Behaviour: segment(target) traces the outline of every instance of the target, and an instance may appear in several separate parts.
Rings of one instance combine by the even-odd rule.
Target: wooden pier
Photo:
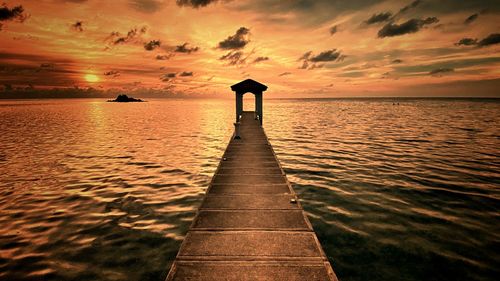
[[[293,189],[287,179],[261,125],[261,117],[256,119],[254,112],[241,112],[237,117],[240,139],[233,138],[229,143],[209,186],[206,195],[188,232],[168,275],[166,280],[232,280],[236,281],[251,280],[273,280],[302,281],[337,280],[331,267]]]

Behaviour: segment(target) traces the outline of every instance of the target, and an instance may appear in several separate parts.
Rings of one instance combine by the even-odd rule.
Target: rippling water
[[[299,195],[329,259],[341,280],[497,280],[500,272],[500,102],[493,100],[420,100],[348,99],[344,100],[266,100],[264,105],[265,129],[288,176]],[[0,280],[164,280],[232,131],[233,101],[188,100],[154,100],[146,103],[118,104],[92,100],[45,100],[41,101],[0,101]]]

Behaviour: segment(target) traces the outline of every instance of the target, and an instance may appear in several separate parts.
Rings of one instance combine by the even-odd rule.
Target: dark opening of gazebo
[[[246,93],[250,93],[254,94],[255,98],[255,111],[254,113],[255,119],[259,119],[261,126],[263,121],[263,92],[267,90],[268,87],[254,80],[250,79],[245,80],[231,86],[231,88],[236,94],[236,123],[238,123],[243,112],[243,95]]]

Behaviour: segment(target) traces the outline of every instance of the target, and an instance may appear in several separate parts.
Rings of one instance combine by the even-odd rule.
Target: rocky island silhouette
[[[108,102],[144,102],[144,100],[138,99],[132,97],[128,97],[128,96],[124,94],[122,95],[118,95],[116,99],[112,100],[108,100]]]

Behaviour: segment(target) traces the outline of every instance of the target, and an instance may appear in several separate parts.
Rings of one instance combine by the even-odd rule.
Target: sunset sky
[[[229,86],[243,79],[252,78],[269,86],[268,97],[426,96],[500,96],[500,1],[456,0],[390,1],[362,0],[293,0],[283,1],[261,0],[125,0],[117,1],[79,0],[39,0],[35,1],[7,1],[0,8],[0,82],[5,92],[18,88],[33,91],[56,88],[70,88],[129,91],[154,89],[167,95],[217,96],[227,97],[230,92]]]

